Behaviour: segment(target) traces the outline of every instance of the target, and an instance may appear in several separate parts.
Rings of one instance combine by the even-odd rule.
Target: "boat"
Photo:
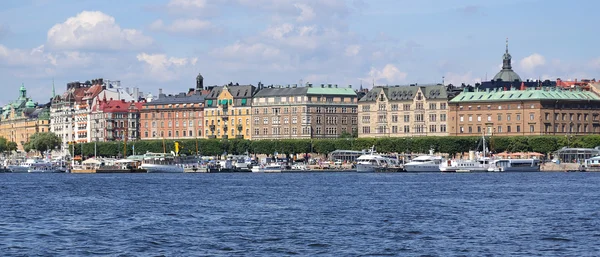
[[[490,164],[488,171],[493,172],[533,172],[540,171],[540,164],[538,159],[499,159],[497,160],[493,160]]]
[[[8,165],[6,168],[11,171],[9,172],[16,173],[27,173],[29,169],[29,167],[21,164],[22,165]]]
[[[425,155],[419,156],[413,159],[409,162],[404,165],[404,169],[408,172],[441,172],[440,167],[443,161],[442,157],[433,155],[433,150],[430,150],[430,155]]]
[[[251,171],[254,173],[279,173],[285,170],[285,165],[282,163],[272,162],[272,163],[256,165],[252,167]]]
[[[374,147],[374,145],[368,153],[362,155],[356,159],[356,171],[360,173],[381,172],[397,172],[403,170],[398,164],[397,160],[387,157],[382,156],[376,152]]]
[[[487,172],[490,167],[490,163],[491,159],[487,156],[489,152],[486,146],[485,136],[482,136],[482,141],[483,150],[480,155],[473,151],[469,151],[469,159],[449,160],[443,162],[440,166],[440,171],[443,172]]]
[[[174,154],[162,153],[153,153],[149,152],[145,154],[144,153],[141,168],[142,169],[147,171],[147,173],[183,173],[184,171],[183,165],[176,162],[176,157]]]

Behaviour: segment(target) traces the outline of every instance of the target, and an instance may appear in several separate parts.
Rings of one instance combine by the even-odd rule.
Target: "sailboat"
[[[482,134],[482,142],[483,150],[479,156],[474,152],[469,152],[469,159],[451,160],[450,159],[440,165],[440,170],[443,172],[487,172],[490,167],[490,157],[488,157],[489,151],[486,146],[485,136]]]

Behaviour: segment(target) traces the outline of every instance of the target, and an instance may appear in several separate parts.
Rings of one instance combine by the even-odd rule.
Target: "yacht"
[[[364,154],[356,159],[356,171],[360,173],[379,172],[393,172],[400,171],[401,169],[396,160],[391,158],[385,157],[375,152],[373,145],[368,154]]]
[[[144,154],[142,163],[141,168],[147,171],[147,173],[183,173],[184,169],[183,164],[180,164],[175,161],[175,156],[173,153],[169,154],[165,153],[149,153]]]
[[[490,166],[490,158],[481,158],[474,160],[448,160],[440,165],[441,172],[487,172]]]
[[[448,160],[444,162],[440,166],[440,170],[443,172],[487,172],[490,167],[490,163],[491,159],[486,156],[488,152],[484,136],[482,136],[482,140],[483,150],[480,155],[474,151],[469,151],[469,159],[463,160],[465,159],[453,160]]]
[[[538,159],[498,159],[500,160],[495,160],[491,162],[490,166],[487,171],[494,172],[535,172],[540,171],[540,164]]]
[[[273,162],[268,164],[263,164],[257,165],[252,167],[251,171],[254,173],[278,173],[282,172],[285,168],[285,165],[282,163]]]
[[[65,172],[61,170],[59,166],[53,164],[53,163],[41,160],[36,160],[36,161],[29,163],[25,163],[29,165],[28,173],[58,173]]]
[[[433,155],[433,150],[430,150],[430,154],[428,155],[419,156],[413,159],[409,162],[404,165],[404,169],[408,172],[441,172],[440,167],[443,161],[442,157],[436,156]]]

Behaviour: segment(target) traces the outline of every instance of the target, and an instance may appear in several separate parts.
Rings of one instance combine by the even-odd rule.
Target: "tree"
[[[39,152],[43,153],[47,151],[47,150],[51,150],[57,147],[61,144],[61,139],[55,134],[51,132],[39,132],[34,134],[33,134],[30,138],[28,143],[30,148],[30,149],[39,151]]]
[[[0,152],[4,153],[4,152],[8,151],[8,140],[6,138],[2,137],[0,137]]]
[[[16,142],[10,141],[7,144],[7,151],[10,152],[16,151],[18,148],[18,146]]]

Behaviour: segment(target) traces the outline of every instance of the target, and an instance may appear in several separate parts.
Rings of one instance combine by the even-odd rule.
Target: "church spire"
[[[56,97],[55,96],[55,89],[54,80],[53,78],[52,89],[52,98]]]
[[[511,60],[512,58],[510,54],[509,55],[508,46],[508,37],[506,40],[506,48],[505,53],[503,56],[503,64],[502,69],[505,70],[512,70]]]

